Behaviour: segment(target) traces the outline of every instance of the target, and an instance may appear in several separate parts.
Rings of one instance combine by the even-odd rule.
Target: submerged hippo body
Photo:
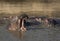
[[[54,26],[55,28],[56,25],[60,25],[60,19],[53,19],[49,20],[50,24]]]

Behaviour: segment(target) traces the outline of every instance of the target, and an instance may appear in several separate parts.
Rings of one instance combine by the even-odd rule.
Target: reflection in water
[[[24,38],[24,33],[26,32],[22,31],[10,31],[8,32],[12,33],[13,36],[20,39],[21,40],[25,39]]]
[[[24,31],[19,31],[19,35],[20,39],[23,39],[24,37]]]

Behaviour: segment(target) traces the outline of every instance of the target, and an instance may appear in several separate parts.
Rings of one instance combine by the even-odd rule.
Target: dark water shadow
[[[38,30],[45,29],[47,28],[27,28],[27,30]]]

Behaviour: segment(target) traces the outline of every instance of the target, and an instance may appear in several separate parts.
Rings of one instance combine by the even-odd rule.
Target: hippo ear
[[[28,15],[24,13],[19,16],[21,18],[26,18],[27,17],[28,19]]]

